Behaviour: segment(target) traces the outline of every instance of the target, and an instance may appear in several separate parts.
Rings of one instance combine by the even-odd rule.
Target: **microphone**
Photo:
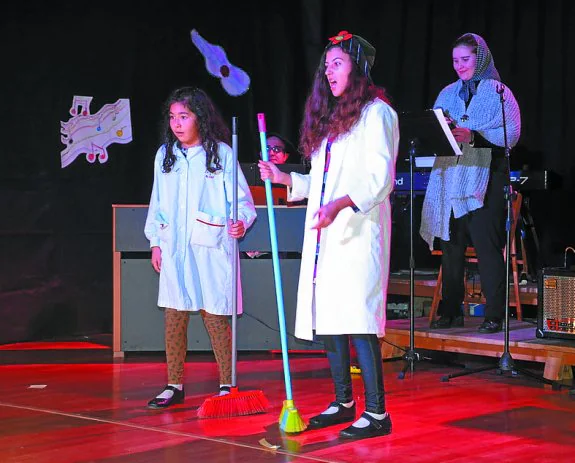
[[[456,124],[454,120],[451,116],[448,109],[444,109],[441,107],[438,108],[441,109],[445,117],[449,118],[450,121],[452,121],[448,123],[448,127],[451,129],[452,129],[456,128]]]
[[[496,91],[500,96],[500,101],[503,102],[505,101],[504,95],[505,85],[501,83],[498,83],[496,87]]]

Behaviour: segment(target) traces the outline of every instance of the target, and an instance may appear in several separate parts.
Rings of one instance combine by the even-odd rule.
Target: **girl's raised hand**
[[[275,164],[270,161],[259,160],[258,165],[260,172],[261,179],[264,180],[269,179],[273,183],[278,183],[278,179],[280,171]]]

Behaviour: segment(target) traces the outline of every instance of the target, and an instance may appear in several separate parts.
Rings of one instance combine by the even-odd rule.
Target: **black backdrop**
[[[463,32],[477,32],[487,40],[502,78],[513,91],[522,109],[523,132],[512,158],[513,168],[547,169],[562,175],[563,186],[553,191],[529,193],[532,214],[541,245],[539,265],[562,265],[565,246],[573,245],[573,217],[574,163],[570,144],[575,124],[570,112],[575,102],[570,86],[575,79],[575,7],[570,0],[521,0],[460,2],[439,0],[339,1],[303,0],[280,3],[249,1],[231,3],[214,0],[209,2],[157,2],[152,6],[119,1],[109,5],[99,2],[21,2],[7,6],[0,16],[1,104],[0,140],[0,318],[0,343],[111,332],[112,306],[111,204],[147,203],[152,181],[152,160],[158,145],[158,124],[161,103],[174,87],[193,84],[208,90],[228,120],[239,117],[240,161],[251,162],[258,149],[256,113],[265,112],[269,130],[280,131],[296,141],[302,108],[317,61],[328,38],[345,28],[370,40],[378,50],[373,79],[388,90],[398,111],[429,108],[442,87],[456,78],[451,65],[451,42]],[[60,120],[67,120],[73,94],[93,96],[92,112],[120,98],[130,98],[134,141],[125,145],[110,145],[107,164],[89,164],[82,156],[65,169],[60,168]],[[229,97],[216,79],[207,73],[204,60],[190,40],[190,30],[195,27],[204,38],[225,48],[229,61],[251,74],[251,90],[239,97]],[[397,242],[406,242],[406,227],[396,227]],[[405,254],[408,249],[395,247],[393,252]]]

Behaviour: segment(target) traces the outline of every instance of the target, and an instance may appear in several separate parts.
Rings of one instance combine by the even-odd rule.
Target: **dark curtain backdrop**
[[[574,82],[575,8],[571,0],[520,0],[462,2],[438,0],[339,1],[305,0],[277,3],[264,1],[206,2],[158,2],[146,8],[137,3],[65,2],[52,6],[36,1],[14,3],[0,14],[1,101],[0,244],[0,343],[78,336],[112,332],[112,204],[147,203],[151,187],[153,157],[158,146],[158,125],[162,101],[174,87],[198,84],[210,93],[227,119],[239,117],[240,161],[249,163],[257,158],[259,142],[255,114],[265,112],[269,131],[278,131],[297,142],[300,119],[311,80],[328,37],[345,28],[364,37],[378,48],[373,78],[388,90],[398,111],[429,108],[442,87],[456,78],[451,65],[451,44],[458,35],[473,31],[486,38],[504,82],[512,89],[522,109],[523,127],[521,139],[512,156],[512,166],[551,171],[561,176],[562,185],[552,191],[535,191],[527,194],[540,245],[537,265],[562,265],[565,246],[574,244],[573,194],[575,170],[570,145],[575,126],[571,111],[575,102],[570,86]],[[82,156],[65,169],[60,168],[60,121],[68,119],[73,95],[93,96],[92,113],[120,98],[130,98],[134,141],[126,145],[110,145],[107,164],[89,164]],[[231,63],[243,68],[251,77],[251,90],[239,97],[229,97],[218,80],[207,73],[204,60],[189,38],[191,28],[196,28],[205,39],[224,48]],[[403,226],[394,227],[395,243],[405,242],[409,230]],[[395,245],[394,252],[404,255],[408,250]]]

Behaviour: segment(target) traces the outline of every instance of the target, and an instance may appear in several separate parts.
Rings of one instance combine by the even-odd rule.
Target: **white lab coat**
[[[170,173],[162,173],[162,164],[165,148],[161,146],[156,154],[154,166],[154,180],[147,218],[144,231],[151,247],[160,246],[162,253],[162,262],[159,283],[158,306],[172,309],[196,311],[202,309],[217,315],[232,315],[232,258],[240,259],[238,255],[232,256],[233,240],[228,233],[228,219],[232,219],[233,154],[231,149],[226,143],[219,143],[219,153],[222,169],[212,174],[205,168],[206,154],[202,146],[188,148],[186,157],[178,147],[173,148],[177,158]],[[244,222],[246,229],[255,221],[256,213],[251,194],[244,176],[238,164],[238,219]],[[240,276],[238,272],[238,313],[242,312]]]
[[[388,280],[391,225],[391,207],[389,198],[394,186],[395,170],[399,139],[398,117],[395,111],[383,101],[377,99],[364,108],[359,121],[349,133],[332,144],[330,165],[325,188],[323,205],[348,194],[360,211],[354,212],[352,208],[343,209],[332,224],[322,230],[315,289],[313,279],[317,231],[310,229],[314,222],[313,216],[319,208],[325,161],[326,139],[312,157],[310,174],[306,175],[291,173],[292,185],[288,200],[298,200],[308,197],[302,258],[298,289],[295,334],[298,338],[312,340],[314,328],[317,335],[356,334],[375,334],[381,337],[385,334],[386,302]]]

